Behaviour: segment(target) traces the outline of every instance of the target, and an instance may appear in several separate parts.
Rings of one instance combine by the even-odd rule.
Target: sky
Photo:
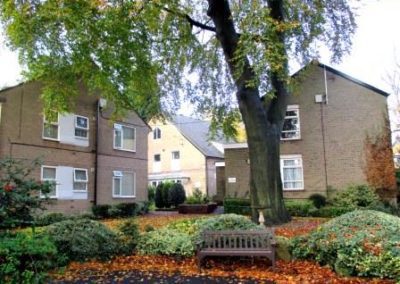
[[[400,61],[400,0],[360,0],[356,20],[358,28],[354,37],[352,50],[350,55],[345,56],[340,64],[331,64],[327,56],[322,53],[321,62],[331,66],[349,75],[383,90],[387,92],[391,93],[391,89],[387,81],[387,76],[394,73],[394,64],[395,60]],[[14,85],[23,78],[20,77],[21,68],[18,63],[17,54],[9,50],[4,43],[4,37],[0,34],[0,90],[4,87]],[[392,104],[393,99],[389,98],[389,103]]]

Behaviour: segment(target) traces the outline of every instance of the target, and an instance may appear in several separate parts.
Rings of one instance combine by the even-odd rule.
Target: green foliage
[[[154,202],[155,198],[156,187],[151,185],[149,186],[148,187],[148,201],[152,203]]]
[[[203,218],[195,219],[186,219],[180,220],[170,223],[167,227],[168,229],[182,233],[189,234],[187,235],[193,236],[198,235],[199,231],[199,226],[204,222],[207,217]]]
[[[178,256],[192,256],[194,253],[195,247],[191,237],[187,234],[166,228],[161,229],[147,232],[141,237],[139,242],[137,248],[138,253],[143,254],[156,254]]]
[[[285,206],[291,216],[304,217],[313,216],[317,210],[312,201],[306,200],[285,200]]]
[[[169,192],[173,184],[174,183],[168,182],[163,182],[159,184],[158,184],[156,188],[155,199],[155,204],[157,208],[168,208],[172,205],[171,204],[168,197],[169,197]]]
[[[327,264],[339,273],[343,275],[353,275],[373,277],[392,278],[400,280],[400,218],[380,212],[369,210],[356,210],[334,219],[324,224],[317,229],[306,236],[298,237],[293,240],[292,253],[296,258],[316,260],[323,265]]]
[[[316,208],[320,209],[318,208],[324,207],[327,203],[326,197],[320,194],[312,194],[309,198],[310,202],[311,200],[313,204]]]
[[[170,189],[169,192],[168,199],[170,204],[175,207],[178,207],[178,205],[183,203],[186,199],[186,194],[183,185],[180,183],[174,183]]]
[[[29,235],[22,233],[8,233],[0,236],[0,283],[44,283],[47,277],[47,271],[65,263],[65,258],[57,252],[55,245],[45,236]]]
[[[32,161],[29,165],[22,161],[9,158],[4,159],[0,160],[0,228],[9,228],[26,225],[31,225],[34,219],[34,214],[37,210],[44,209],[44,204],[48,201],[47,196],[51,191],[53,187],[53,183],[36,181],[29,177],[33,170],[40,166],[40,162],[37,160]],[[45,198],[41,197],[40,194],[44,195]]]
[[[145,201],[143,202],[139,202],[137,206],[137,215],[144,215],[148,213],[149,212],[151,203],[149,201]]]
[[[68,217],[61,213],[49,213],[44,215],[38,216],[36,217],[34,223],[38,226],[45,226],[58,222],[66,220]]]
[[[121,239],[122,245],[122,251],[128,254],[131,254],[135,249],[140,237],[139,228],[137,224],[134,219],[129,219],[121,224],[118,228],[119,232],[121,232],[120,241]]]
[[[235,198],[230,198],[228,197],[224,199],[224,213],[230,214],[229,213],[244,215],[251,215],[251,203],[249,199]]]
[[[120,212],[120,214],[116,217],[131,217],[136,215],[138,209],[138,205],[135,203],[120,203],[115,205],[115,208],[119,210]]]
[[[105,204],[101,205],[93,205],[91,209],[93,214],[96,218],[101,219],[109,218],[110,216],[109,211],[111,207],[111,205]]]
[[[198,224],[200,232],[207,230],[217,231],[222,230],[249,230],[260,229],[261,227],[254,223],[248,218],[244,216],[233,214],[225,214],[221,215],[217,215],[217,216],[205,219]]]
[[[292,243],[290,239],[285,237],[279,236],[275,236],[275,238],[277,245],[276,250],[276,254],[277,258],[283,260],[288,261],[292,261],[291,248]]]
[[[341,207],[331,206],[328,206],[320,208],[318,210],[313,212],[310,216],[319,217],[331,218],[340,216],[346,213],[353,211],[353,209],[351,208]]]
[[[79,219],[77,220],[66,220],[46,227],[45,234],[48,234],[57,247],[58,251],[68,256],[70,260],[82,261],[93,258],[104,260],[108,259],[119,252],[120,248],[118,236],[104,225],[99,222],[87,219]]]
[[[333,198],[331,202],[334,206],[352,209],[365,208],[372,208],[379,205],[381,203],[378,196],[373,189],[366,185],[351,185],[346,189],[337,193]]]
[[[192,195],[188,196],[186,199],[185,203],[188,204],[205,204],[209,203],[210,200],[209,199],[205,194],[203,194],[201,190],[197,188],[196,187],[193,191]]]

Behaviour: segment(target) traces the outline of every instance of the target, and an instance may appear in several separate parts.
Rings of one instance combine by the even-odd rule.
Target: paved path
[[[212,284],[216,283],[221,284],[253,284],[258,283],[273,284],[273,281],[268,281],[260,282],[255,280],[245,279],[239,279],[231,277],[227,278],[220,277],[200,276],[184,276],[177,274],[169,275],[159,274],[155,272],[145,272],[134,270],[132,271],[115,272],[102,276],[93,276],[67,281],[52,281],[49,283],[60,284],[68,284],[72,283],[76,284],[97,283],[121,283],[125,284],[138,283],[163,284],[182,284],[186,283],[195,284]]]

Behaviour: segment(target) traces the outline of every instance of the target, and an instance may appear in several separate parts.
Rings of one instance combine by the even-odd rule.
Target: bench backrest
[[[260,249],[270,249],[274,241],[274,236],[272,230],[246,231],[237,231],[239,230],[232,231],[204,231],[201,236],[202,240],[201,247],[208,249],[233,249],[237,250]]]

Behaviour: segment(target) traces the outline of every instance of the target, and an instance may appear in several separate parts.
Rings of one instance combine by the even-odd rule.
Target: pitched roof
[[[223,138],[219,137],[215,137],[212,141],[208,139],[209,137],[209,132],[210,122],[189,117],[183,116],[177,115],[179,116],[173,116],[171,121],[185,138],[191,143],[204,155],[208,157],[212,157],[223,158],[224,154],[215,147],[212,142],[220,143],[224,143],[226,142]]]

